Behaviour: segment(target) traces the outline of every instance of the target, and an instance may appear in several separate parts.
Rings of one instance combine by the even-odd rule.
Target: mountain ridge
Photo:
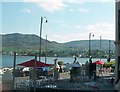
[[[11,52],[15,51],[19,51],[18,50],[22,52],[22,50],[29,51],[33,51],[38,52],[40,45],[40,40],[39,36],[38,36],[34,34],[25,34],[15,33],[11,33],[13,34],[8,34],[0,35],[1,37],[2,35],[2,50],[7,52],[8,50],[8,52],[13,51]],[[74,53],[77,53],[77,51],[81,52],[79,51],[89,50],[89,40],[78,40],[62,43],[61,43],[54,41],[49,41],[48,39],[46,44],[46,39],[43,39],[42,37],[41,41],[42,45],[41,47],[43,52],[45,52],[46,48],[47,45],[47,50],[50,51],[52,52],[50,53],[62,53],[60,52],[64,53],[71,52],[72,54],[72,50]],[[102,38],[101,43],[101,50],[108,51],[109,49],[109,45],[111,50],[115,50],[115,47],[113,42],[112,40],[110,44],[109,44],[109,40],[103,40]],[[91,50],[100,50],[100,41],[98,40],[91,40]]]

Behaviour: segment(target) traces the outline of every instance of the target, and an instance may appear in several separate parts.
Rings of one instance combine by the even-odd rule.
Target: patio
[[[74,81],[70,82],[70,78],[65,78],[67,79],[63,78],[59,79],[60,80],[56,82],[53,78],[41,79],[35,81],[31,80],[30,81],[28,77],[24,78],[18,78],[16,79],[15,90],[33,90],[34,88],[34,84],[37,91],[39,89],[41,90],[42,89],[46,90],[44,89],[48,90],[46,89],[55,90],[65,90],[74,91],[72,90],[79,91],[81,90],[86,91],[91,91],[89,90],[96,91],[101,91],[101,92],[105,90],[108,90],[113,92],[114,90],[115,92],[114,83],[111,83],[111,78],[113,77],[109,76],[103,76],[96,78],[96,80],[95,82],[93,78],[91,79],[90,80],[88,76],[78,76],[74,78]]]

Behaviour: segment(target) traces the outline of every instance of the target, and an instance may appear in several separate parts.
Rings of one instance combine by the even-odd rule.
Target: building
[[[116,65],[115,74],[115,85],[118,91],[119,90],[118,92],[120,92],[120,4],[120,0],[116,0],[115,5],[116,11],[115,15],[116,13],[116,32],[115,45],[115,60],[116,62],[115,67]]]

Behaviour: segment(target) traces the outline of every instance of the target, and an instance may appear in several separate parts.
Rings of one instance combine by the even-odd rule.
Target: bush
[[[102,66],[104,67],[108,67],[106,68],[112,67],[113,64],[115,64],[115,61],[110,61],[112,62],[107,62]]]
[[[64,62],[62,61],[58,61],[58,65],[64,65]]]

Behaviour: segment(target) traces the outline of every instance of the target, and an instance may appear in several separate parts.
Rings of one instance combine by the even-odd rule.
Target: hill
[[[73,41],[66,43],[64,43],[67,47],[72,48],[80,48],[82,50],[88,50],[89,46],[89,40],[80,40],[78,41]],[[94,50],[99,50],[100,48],[100,40],[91,40],[91,49]],[[109,40],[101,40],[101,48],[103,51],[108,50],[109,50]],[[110,45],[110,49],[113,50],[115,50],[115,47],[113,41],[111,41]]]
[[[40,43],[40,39],[39,36],[32,34],[23,34],[16,33],[12,34],[0,35],[1,37],[2,35],[2,46],[3,50],[7,50],[8,52],[13,51],[15,51],[18,50],[16,51],[21,50],[33,50],[31,51],[35,50],[35,51],[39,50]],[[50,50],[55,49],[53,50],[60,49],[61,49],[65,47],[64,44],[61,44],[56,42],[48,41],[47,39],[47,46]],[[42,47],[41,45],[42,49],[43,50],[44,50],[46,45],[46,41],[45,39],[41,39]]]
[[[0,38],[2,35],[2,50],[5,52],[10,52],[17,51],[21,53],[30,52],[38,52],[39,50],[39,46],[40,40],[39,36],[32,34],[25,34],[13,33],[15,34],[10,34],[0,35]],[[88,50],[89,46],[89,42],[90,41],[86,40],[73,41],[65,43],[60,43],[53,41],[51,41],[47,40],[47,44],[45,39],[41,39],[42,47],[42,52],[45,52],[46,48],[47,45],[47,50],[51,52],[51,54],[60,53],[67,54],[67,52],[70,52],[71,54],[76,53],[81,51]],[[91,50],[99,50],[100,48],[100,41],[98,40],[91,40]],[[107,51],[109,48],[109,40],[101,40],[101,47],[103,51]],[[111,45],[110,43],[111,50],[114,50],[115,48],[114,44],[111,40]]]

